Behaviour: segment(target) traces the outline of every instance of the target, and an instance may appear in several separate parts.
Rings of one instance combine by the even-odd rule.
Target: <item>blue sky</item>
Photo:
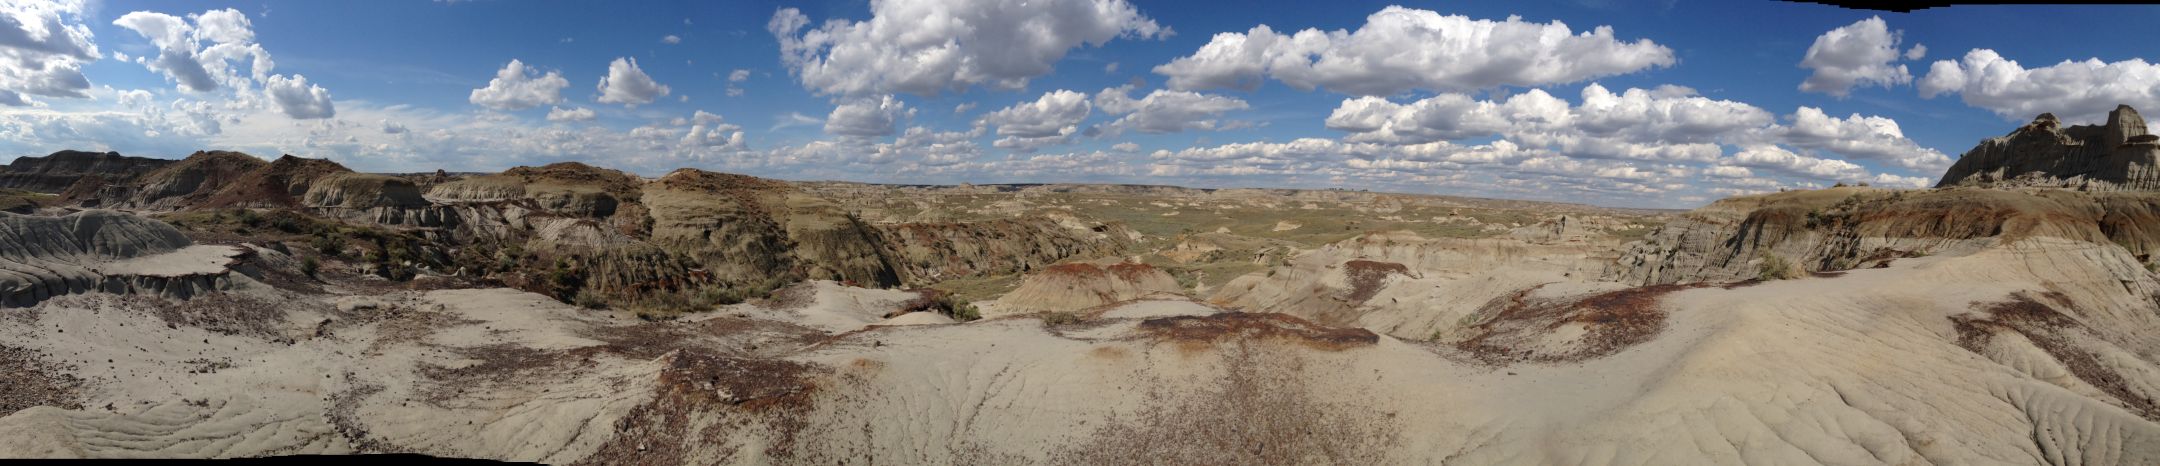
[[[493,170],[572,159],[652,175],[687,166],[797,180],[830,179],[899,183],[1110,182],[1220,187],[1329,187],[1686,208],[1732,194],[1853,182],[1929,186],[1952,159],[1982,138],[2001,135],[2041,111],[2091,123],[2117,104],[2160,108],[2160,67],[2146,62],[2158,32],[2106,25],[2160,21],[2160,8],[2145,6],[1970,6],[1898,14],[1779,2],[1581,0],[1554,2],[1260,2],[1229,10],[1207,2],[1127,0],[911,0],[816,2],[578,2],[497,0],[336,2],[6,1],[0,63],[0,146],[10,157],[86,148],[173,159],[204,148],[328,158],[367,171]]]

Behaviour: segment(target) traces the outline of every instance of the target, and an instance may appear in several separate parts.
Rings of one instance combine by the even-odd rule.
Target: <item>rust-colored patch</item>
[[[2129,389],[2129,382],[2124,376],[2102,364],[2097,353],[2080,342],[2100,341],[2085,326],[2055,307],[2074,305],[2068,297],[2058,292],[2035,293],[2019,292],[2011,295],[2009,300],[1990,304],[1975,304],[1986,316],[1966,314],[1949,317],[1958,334],[1959,346],[1981,354],[1994,336],[2006,332],[2021,334],[2068,369],[2075,377],[2111,396],[2130,411],[2148,420],[2160,421],[2160,402]]]
[[[1409,275],[1408,269],[1403,264],[1365,260],[1350,260],[1343,265],[1352,288],[1347,298],[1354,303],[1363,303],[1377,294],[1389,275]]]
[[[1224,374],[1189,387],[1163,383],[1144,383],[1144,405],[1128,415],[1113,416],[1092,424],[1092,432],[1081,431],[1050,451],[1049,464],[1184,464],[1217,465],[1387,464],[1388,453],[1400,447],[1402,426],[1397,414],[1355,402],[1356,396],[1327,390],[1334,385],[1314,381],[1348,374],[1333,364],[1313,360],[1316,354],[1299,348],[1236,346],[1219,351]]]
[[[653,401],[633,409],[616,423],[617,435],[577,464],[722,464],[739,462],[732,446],[761,426],[769,441],[757,463],[793,458],[797,434],[808,425],[804,418],[817,385],[812,379],[829,371],[813,365],[789,361],[733,358],[696,351],[671,352]],[[715,419],[715,422],[696,422],[700,419]]]
[[[1656,285],[1601,293],[1571,301],[1533,302],[1520,295],[1516,296],[1507,307],[1471,327],[1474,334],[1453,345],[1482,363],[1501,366],[1524,362],[1575,362],[1607,356],[1652,339],[1664,329],[1665,313],[1658,305],[1658,300],[1668,293],[1693,287],[1681,285]],[[1569,323],[1580,325],[1586,330],[1580,338],[1564,349],[1556,351],[1535,344]]]
[[[1325,327],[1287,314],[1229,312],[1203,316],[1176,316],[1143,320],[1136,328],[1157,339],[1191,343],[1215,344],[1234,339],[1280,339],[1324,350],[1335,351],[1378,343],[1377,335],[1366,329]]]
[[[858,358],[851,361],[847,367],[851,374],[859,376],[873,374],[883,370],[887,365],[885,362],[877,360],[864,358]]]
[[[1088,355],[1093,358],[1113,360],[1122,359],[1129,356],[1129,352],[1124,348],[1116,346],[1097,346],[1089,351]]]

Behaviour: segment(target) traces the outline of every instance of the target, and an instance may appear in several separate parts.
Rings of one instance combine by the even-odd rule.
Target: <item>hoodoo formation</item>
[[[2122,105],[2108,113],[2104,126],[2082,125],[2064,128],[2055,115],[2045,113],[2007,135],[1989,139],[1965,153],[1943,176],[1937,186],[1946,187],[1963,185],[2058,186],[2092,190],[2160,190],[2160,147],[2160,137],[2148,132],[2144,119],[2130,106]]]

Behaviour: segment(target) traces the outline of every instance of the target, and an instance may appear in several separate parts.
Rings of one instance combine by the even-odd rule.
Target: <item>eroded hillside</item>
[[[0,371],[0,457],[213,457],[395,452],[571,464],[1141,463],[1306,464],[2154,463],[2160,452],[2160,279],[2150,269],[2156,199],[2148,193],[2031,188],[1903,190],[1839,188],[1737,197],[1682,213],[1382,193],[1076,185],[908,186],[790,182],[687,169],[652,178],[572,162],[486,174],[365,174],[294,156],[252,163],[211,152],[121,179],[79,177],[65,193],[28,200],[32,214],[0,214],[0,252],[10,308],[0,309]],[[221,170],[251,173],[242,179],[190,175]]]

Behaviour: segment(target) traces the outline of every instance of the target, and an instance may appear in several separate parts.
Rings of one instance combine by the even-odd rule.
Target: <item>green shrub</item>
[[[1048,326],[1060,326],[1080,323],[1081,319],[1078,314],[1071,312],[1047,312],[1040,315],[1044,324]]]
[[[311,241],[309,245],[323,255],[331,257],[340,257],[343,252],[343,248],[344,238],[339,234],[335,233],[317,234]]]
[[[320,263],[313,257],[303,258],[300,268],[300,271],[305,275],[312,278],[316,277],[320,268]]]
[[[1766,254],[1759,265],[1758,276],[1760,280],[1767,281],[1797,278],[1798,274],[1796,267],[1780,256],[1772,254]]]
[[[607,300],[598,293],[591,290],[581,290],[573,298],[572,303],[577,306],[588,309],[602,309],[606,308],[608,304]]]

